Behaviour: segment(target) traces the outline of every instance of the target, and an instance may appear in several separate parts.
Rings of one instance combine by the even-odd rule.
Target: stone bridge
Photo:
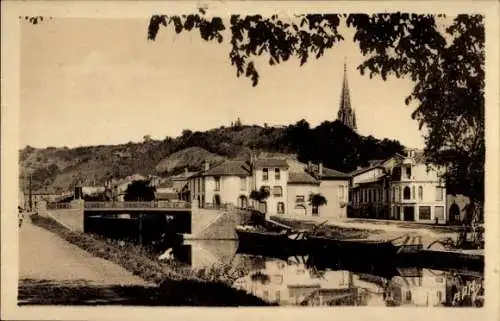
[[[124,202],[86,202],[82,200],[74,200],[69,203],[54,203],[43,205],[39,208],[39,214],[50,216],[69,229],[80,232],[85,232],[85,227],[89,218],[101,217],[105,218],[122,217],[125,213],[129,218],[142,217],[146,215],[155,216],[165,216],[169,220],[173,220],[176,232],[185,234],[186,238],[195,239],[236,239],[235,229],[236,225],[243,224],[249,220],[252,211],[237,208],[211,209],[204,209],[199,207],[196,201],[192,203],[181,201]]]

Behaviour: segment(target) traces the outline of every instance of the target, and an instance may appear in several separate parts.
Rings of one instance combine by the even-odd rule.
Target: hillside
[[[368,160],[388,157],[403,151],[404,147],[396,141],[386,139],[378,140],[370,136],[366,137],[360,136],[339,122],[325,122],[312,129],[304,119],[295,124],[280,128],[274,127],[248,126],[240,125],[228,127],[221,127],[203,132],[193,132],[185,129],[181,136],[174,138],[168,137],[163,140],[155,140],[147,139],[142,142],[117,145],[104,145],[73,148],[60,148],[50,147],[42,149],[36,149],[28,146],[20,151],[20,178],[22,187],[27,173],[32,173],[33,190],[46,189],[66,190],[80,178],[88,183],[101,183],[107,178],[121,178],[137,173],[145,176],[151,174],[167,177],[178,173],[187,167],[191,170],[197,170],[201,168],[203,161],[207,160],[213,164],[227,158],[248,159],[252,152],[260,157],[278,157],[293,158],[305,163],[310,160],[315,162],[322,161],[328,167],[347,172],[361,165],[366,165]]]

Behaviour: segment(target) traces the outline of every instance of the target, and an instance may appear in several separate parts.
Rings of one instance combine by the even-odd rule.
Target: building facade
[[[288,161],[284,159],[268,159],[252,159],[248,162],[242,161],[226,161],[213,167],[206,163],[203,171],[189,177],[188,185],[191,202],[197,202],[199,207],[210,208],[228,204],[244,208],[251,206],[271,216],[276,215],[284,215],[305,218],[315,216],[331,218],[347,216],[347,212],[349,177],[347,174],[323,167],[322,164],[314,165],[310,164],[306,165],[301,163],[300,170],[296,168],[291,171]],[[309,200],[310,195],[319,193],[326,198],[327,202],[324,206],[314,207]],[[262,188],[269,191],[269,196],[261,202],[250,199],[251,192],[260,190]]]
[[[448,218],[446,204],[446,188],[444,182],[441,178],[443,169],[427,163],[422,156],[410,150],[408,156],[397,155],[387,160],[381,160],[373,161],[368,168],[359,169],[351,173],[351,187],[350,196],[351,204],[349,216],[384,219],[390,219],[431,223],[446,223]]]
[[[284,214],[288,210],[287,201],[287,192],[288,172],[289,166],[286,160],[282,159],[254,159],[252,162],[252,190],[258,190],[262,187],[269,191],[269,197],[260,204],[254,204],[254,208],[258,206],[264,212],[269,215]]]
[[[250,165],[244,161],[225,161],[211,168],[209,163],[205,162],[203,170],[196,174],[192,175],[188,178],[188,185],[191,201],[196,201],[199,207],[218,207],[222,205],[230,204],[234,206],[247,207],[249,203],[250,186]]]

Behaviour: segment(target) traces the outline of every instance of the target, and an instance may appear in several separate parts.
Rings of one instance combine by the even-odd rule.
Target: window
[[[247,181],[246,177],[240,177],[240,189],[241,191],[245,191],[247,188]]]
[[[406,178],[409,179],[411,179],[411,166],[406,166],[405,169]]]
[[[277,205],[277,213],[280,214],[284,214],[284,203],[282,202],[278,202]]]
[[[411,192],[410,187],[406,186],[405,185],[403,192],[403,197],[405,200],[409,200],[411,197]]]
[[[344,187],[345,186],[341,185],[339,187],[339,193],[338,195],[340,200],[343,200],[345,196],[344,195]]]
[[[393,186],[392,191],[392,201],[395,201],[395,196],[396,192],[395,194],[395,189]]]
[[[278,300],[278,303],[281,299],[280,295],[280,291],[276,291],[275,295],[276,299],[277,302]]]
[[[270,193],[270,187],[266,185],[263,185],[262,188],[268,192]]]
[[[435,209],[435,218],[439,219],[440,220],[444,220],[444,207],[442,206],[436,206]]]
[[[420,206],[419,209],[419,219],[422,220],[430,220],[431,218],[431,207],[429,206]]]
[[[265,181],[267,181],[269,177],[268,174],[268,168],[263,168],[262,171],[262,179]]]
[[[436,201],[442,201],[443,199],[443,188],[441,187],[436,187]]]
[[[312,215],[314,216],[318,216],[318,208],[317,206],[313,206],[312,211]]]
[[[280,170],[279,168],[275,168],[275,180],[280,180]]]
[[[273,195],[278,197],[283,195],[283,191],[281,186],[274,186],[273,189]]]
[[[418,194],[419,200],[422,200],[423,198],[423,188],[424,187],[420,186],[418,188]]]
[[[220,191],[220,177],[215,177],[215,189],[216,191]]]
[[[296,203],[303,203],[305,200],[305,196],[303,195],[296,195]]]

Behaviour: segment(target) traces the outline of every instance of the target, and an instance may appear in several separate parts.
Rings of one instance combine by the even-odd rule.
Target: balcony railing
[[[123,208],[166,208],[164,209],[173,208],[180,209],[191,208],[191,204],[187,202],[183,201],[178,201],[174,202],[170,201],[150,201],[152,202],[144,201],[138,201],[134,202],[128,201],[130,202],[85,202],[83,206],[87,209],[103,209],[107,208],[111,209],[118,208],[118,209]]]

